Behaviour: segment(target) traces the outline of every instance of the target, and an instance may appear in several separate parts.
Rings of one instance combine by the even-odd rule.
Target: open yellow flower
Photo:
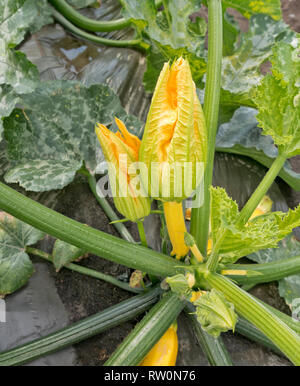
[[[140,141],[138,137],[128,132],[123,122],[119,119],[115,118],[119,130],[116,134],[109,130],[103,125],[98,123],[95,128],[96,133],[102,148],[103,153],[108,164],[109,176],[114,202],[117,209],[122,214],[128,219],[134,222],[139,220],[150,214],[150,200],[141,185],[139,176],[137,172],[139,166],[135,164],[138,160]]]
[[[169,234],[173,247],[172,255],[179,259],[187,254],[189,249],[184,242],[184,236],[186,229],[182,209],[181,201],[190,196],[201,182],[206,156],[207,136],[204,116],[201,105],[197,96],[188,61],[180,57],[170,67],[169,63],[165,63],[157,83],[152,100],[139,153],[139,160],[147,165],[148,175],[141,173],[142,180],[151,197],[162,200],[164,204],[164,211]]]
[[[147,188],[151,197],[166,201],[173,201],[180,202],[191,195],[201,181],[201,168],[206,158],[206,129],[204,117],[201,105],[197,96],[188,61],[180,58],[170,67],[169,63],[165,63],[157,83],[152,100],[140,149],[140,161],[145,163],[148,169]],[[187,172],[183,172],[185,167]]]

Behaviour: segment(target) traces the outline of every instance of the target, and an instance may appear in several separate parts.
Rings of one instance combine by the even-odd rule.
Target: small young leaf
[[[67,243],[60,240],[56,240],[53,250],[52,254],[53,258],[53,263],[57,271],[58,271],[64,266],[76,260],[85,254],[85,251]]]
[[[212,210],[211,219],[211,231],[213,243],[215,243],[222,233],[226,230],[226,236],[220,248],[220,260],[223,263],[233,263],[242,257],[262,249],[275,248],[280,240],[290,233],[296,227],[300,225],[300,206],[294,210],[287,213],[275,212],[259,216],[251,220],[245,225],[238,223],[238,210],[237,205],[226,193],[224,189],[218,188],[211,188],[211,206]]]
[[[26,224],[3,212],[0,212],[0,296],[12,293],[24,285],[32,275],[34,270],[28,255],[25,251],[25,247],[34,244],[44,237],[44,233]]]

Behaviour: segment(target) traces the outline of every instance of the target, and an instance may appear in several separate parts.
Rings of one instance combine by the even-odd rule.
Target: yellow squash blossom
[[[128,132],[123,122],[119,119],[115,118],[118,127],[120,131],[115,134],[109,130],[103,125],[98,123],[95,128],[97,136],[101,145],[105,158],[108,163],[110,183],[113,193],[113,197],[116,208],[122,214],[129,220],[134,222],[149,215],[150,211],[150,200],[145,192],[142,191],[139,177],[134,167],[130,170],[138,160],[140,141],[138,137]]]
[[[165,63],[160,75],[155,89],[146,123],[141,145],[139,160],[145,163],[148,168],[148,176],[142,175],[142,179],[146,179],[145,183],[151,196],[157,199],[180,202],[185,198],[189,197],[200,183],[201,174],[200,165],[205,162],[206,158],[207,135],[203,111],[196,93],[195,85],[193,81],[189,64],[187,60],[180,58],[170,67],[169,63]],[[186,166],[187,173],[182,172]]]
[[[207,137],[204,117],[201,105],[197,96],[188,61],[180,58],[170,66],[168,62],[163,67],[154,92],[139,153],[139,160],[147,165],[148,175],[141,173],[141,177],[145,187],[148,189],[149,195],[164,202],[164,211],[168,230],[173,248],[172,255],[179,259],[187,254],[189,250],[184,241],[184,234],[186,230],[181,201],[190,196],[200,183],[206,156]]]
[[[140,366],[175,366],[177,357],[178,349],[177,324],[173,323],[169,328],[156,344],[153,347],[144,359],[140,364]]]

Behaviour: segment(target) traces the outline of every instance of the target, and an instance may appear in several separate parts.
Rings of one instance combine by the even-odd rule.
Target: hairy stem
[[[263,179],[243,208],[240,213],[238,221],[243,224],[247,222],[258,205],[271,186],[277,176],[283,167],[287,157],[283,154],[279,154],[268,171]]]
[[[147,51],[148,45],[143,43],[141,39],[125,40],[116,40],[103,38],[99,36],[88,33],[75,26],[54,9],[53,8],[52,13],[53,17],[64,27],[76,35],[82,38],[96,43],[114,47],[118,47],[133,48],[143,52]]]
[[[140,237],[141,243],[144,247],[147,247],[147,242],[144,226],[143,221],[138,221],[137,224],[138,229]]]
[[[131,288],[128,283],[122,282],[109,275],[107,275],[97,271],[77,264],[70,263],[63,267],[65,268],[97,279],[99,279],[114,285],[124,290],[134,293],[139,293],[144,291],[136,288]],[[52,255],[37,249],[29,247],[26,247],[26,252],[42,258],[52,263],[53,263],[53,259]]]
[[[84,16],[79,12],[77,11],[64,0],[48,0],[56,9],[59,12],[68,20],[74,24],[78,27],[89,31],[96,32],[108,32],[123,29],[127,27],[131,24],[130,20],[122,18],[117,20],[108,21],[104,21],[94,20]]]
[[[183,262],[176,261],[172,258],[155,251],[139,245],[133,244],[80,223],[52,210],[21,194],[4,184],[0,182],[0,208],[15,217],[59,239],[91,253],[117,263],[161,277],[172,276],[182,271],[182,267],[186,266]]]
[[[120,220],[119,218],[110,205],[106,198],[98,196],[97,189],[96,185],[97,185],[95,177],[86,169],[84,168],[85,169],[81,169],[81,173],[85,175],[87,178],[89,186],[93,194],[100,205],[107,216],[113,223],[113,225],[117,230],[123,239],[132,243],[135,243],[135,241],[130,233],[124,224],[119,222],[115,222],[116,221]]]
[[[208,59],[206,79],[204,106],[204,112],[208,134],[208,143],[207,158],[204,176],[204,204],[199,208],[192,209],[191,228],[191,233],[195,238],[197,244],[204,256],[207,255],[207,247],[209,227],[210,205],[210,193],[209,188],[212,182],[215,148],[215,142],[218,124],[219,104],[220,98],[221,76],[222,51],[223,47],[222,14],[222,6],[220,0],[208,0]]]

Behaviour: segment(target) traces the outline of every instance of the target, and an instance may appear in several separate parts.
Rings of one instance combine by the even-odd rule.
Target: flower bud
[[[148,169],[148,176],[141,174],[142,180],[151,197],[165,201],[175,201],[180,202],[191,195],[200,183],[202,178],[206,156],[206,129],[204,117],[201,105],[197,96],[188,61],[180,57],[170,67],[169,63],[165,63],[157,83],[152,100],[139,153],[139,160],[145,163]]]
[[[193,303],[197,306],[196,311],[198,321],[201,325],[202,329],[211,335],[215,337],[215,338],[219,336],[221,332],[225,332],[229,330],[233,330],[234,331],[237,320],[237,316],[234,310],[233,304],[228,302],[222,293],[212,289],[212,290],[201,296]]]
[[[169,285],[171,289],[171,291],[179,295],[187,296],[190,294],[191,290],[190,284],[186,276],[182,274],[178,274],[172,277],[168,277],[167,276],[166,281]]]
[[[138,158],[140,143],[139,138],[128,132],[123,122],[116,118],[116,123],[120,131],[115,134],[109,130],[102,124],[97,124],[95,128],[97,136],[101,145],[103,153],[108,164],[109,177],[111,188],[113,195],[114,203],[118,211],[128,219],[134,222],[139,220],[150,214],[150,208],[151,204],[150,200],[147,196],[147,192],[144,191],[138,173]]]

